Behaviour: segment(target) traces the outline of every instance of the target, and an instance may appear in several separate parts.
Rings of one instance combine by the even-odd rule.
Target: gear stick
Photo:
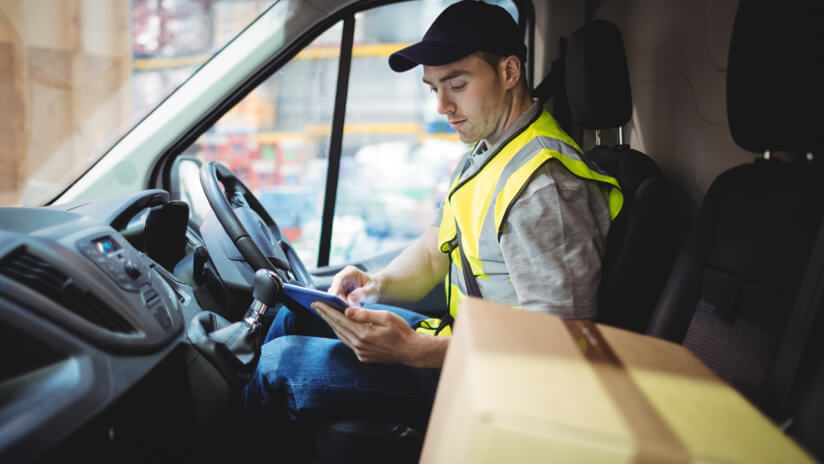
[[[268,308],[278,303],[278,299],[282,286],[282,280],[275,272],[260,268],[255,274],[253,288],[253,300],[242,320],[232,323],[216,313],[204,311],[195,316],[187,331],[187,337],[202,355],[211,361],[229,383],[235,385],[243,385],[250,379],[259,358],[262,340],[261,325],[261,318]]]
[[[253,301],[243,319],[243,320],[251,330],[257,330],[260,326],[260,319],[268,308],[275,305],[279,302],[278,297],[282,288],[282,282],[278,275],[274,272],[266,269],[258,269],[255,274],[253,289]]]

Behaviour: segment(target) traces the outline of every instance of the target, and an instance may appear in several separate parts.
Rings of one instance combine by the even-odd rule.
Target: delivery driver
[[[337,273],[329,291],[346,299],[352,306],[343,314],[321,304],[316,307],[326,320],[281,309],[272,325],[257,370],[243,397],[248,418],[261,420],[273,429],[295,431],[288,423],[309,416],[360,418],[382,416],[424,426],[431,408],[434,393],[459,300],[466,294],[567,318],[593,318],[596,314],[601,262],[610,221],[620,209],[622,197],[616,181],[583,162],[580,149],[538,102],[532,99],[523,74],[526,50],[516,24],[504,9],[481,2],[464,1],[446,8],[435,20],[420,42],[390,55],[389,66],[399,73],[423,64],[423,81],[438,101],[438,110],[465,143],[475,144],[458,165],[448,194],[432,226],[384,269],[370,275],[350,266]],[[449,313],[439,320],[397,308],[365,309],[363,304],[417,301],[444,280],[449,302]]]

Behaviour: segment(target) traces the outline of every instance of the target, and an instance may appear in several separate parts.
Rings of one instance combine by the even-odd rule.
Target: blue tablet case
[[[316,314],[315,310],[310,307],[311,303],[318,301],[325,303],[334,308],[342,312],[350,305],[337,296],[321,291],[296,285],[285,283],[282,290],[286,306],[294,310],[298,310],[302,308]]]

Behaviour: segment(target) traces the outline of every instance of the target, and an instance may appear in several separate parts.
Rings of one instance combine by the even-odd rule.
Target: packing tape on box
[[[587,360],[593,364],[597,376],[636,439],[639,447],[634,462],[659,462],[663,458],[680,462],[686,462],[690,460],[688,449],[643,393],[594,323],[587,320],[564,320],[565,326],[576,345]]]

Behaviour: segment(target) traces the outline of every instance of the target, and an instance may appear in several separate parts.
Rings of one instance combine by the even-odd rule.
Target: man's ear
[[[514,88],[520,80],[521,74],[521,62],[519,58],[513,54],[502,59],[500,63],[501,69],[500,68],[501,74],[504,78],[505,86],[507,90]]]

